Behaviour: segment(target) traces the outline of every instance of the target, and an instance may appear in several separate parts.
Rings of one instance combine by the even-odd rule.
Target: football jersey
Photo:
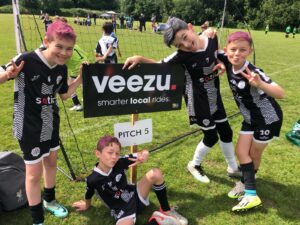
[[[131,155],[129,156],[125,156],[120,158],[113,168],[107,173],[104,172],[97,167],[98,163],[96,165],[91,175],[88,176],[86,180],[87,186],[86,194],[85,195],[85,199],[91,199],[96,190],[97,195],[111,211],[112,216],[117,220],[128,210],[132,208],[136,208],[136,200],[134,196],[136,191],[135,185],[128,184],[126,175],[125,173],[129,165],[134,163],[128,159],[134,157]]]
[[[203,119],[214,114],[219,110],[222,110],[225,118],[219,118],[224,120],[226,117],[224,108],[220,94],[219,88],[220,84],[219,78],[217,74],[217,71],[213,71],[213,69],[217,63],[217,57],[218,43],[217,38],[212,39],[205,37],[205,47],[201,49],[196,52],[186,52],[179,50],[175,52],[161,61],[163,63],[176,63],[183,64],[186,69],[185,73],[186,79],[186,87],[185,91],[187,102],[188,113],[191,118],[196,117],[193,119],[197,120],[197,118]],[[206,124],[205,124],[208,127],[214,124]],[[207,123],[212,123],[208,121],[207,121]]]
[[[51,140],[52,133],[53,129],[59,129],[59,111],[57,103],[56,94],[63,94],[68,91],[67,76],[67,67],[64,65],[58,65],[50,66],[40,50],[36,50],[33,52],[20,54],[14,58],[17,65],[22,61],[25,61],[24,66],[19,74],[15,79],[14,88],[14,115],[13,128],[15,137],[20,141],[41,142]]]
[[[115,37],[111,36],[103,35],[99,41],[98,42],[96,48],[96,53],[97,53],[103,56],[108,50],[111,45],[113,46],[113,48],[111,52],[108,56],[108,57],[112,57],[116,54],[115,49],[117,48],[118,44],[118,39]]]
[[[278,121],[281,119],[281,111],[280,107],[273,97],[268,96],[264,91],[258,88],[254,87],[250,85],[248,80],[240,74],[242,71],[246,73],[246,69],[247,67],[252,71],[259,75],[262,80],[267,83],[271,84],[272,80],[260,69],[255,66],[248,61],[246,61],[243,67],[239,70],[235,71],[232,66],[224,52],[219,52],[218,57],[225,65],[227,74],[228,81],[236,103],[239,109],[243,116],[246,123],[253,125],[263,124],[268,125]]]

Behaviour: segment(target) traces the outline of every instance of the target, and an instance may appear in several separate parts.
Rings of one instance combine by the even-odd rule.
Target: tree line
[[[19,0],[20,4],[26,8],[34,10],[42,10],[51,14],[58,14],[64,11],[61,9],[78,8],[87,9],[100,11],[113,10],[124,15],[131,15],[137,19],[142,12],[149,21],[153,14],[160,21],[165,22],[169,16],[175,16],[183,19],[188,22],[198,25],[208,20],[215,26],[221,21],[222,17],[225,0],[96,0]],[[227,0],[226,11],[224,25],[226,27],[240,27],[248,25],[253,29],[259,29],[263,28],[268,24],[272,30],[283,30],[287,25],[299,27],[300,23],[300,0]],[[11,4],[11,0],[0,0],[0,6]]]

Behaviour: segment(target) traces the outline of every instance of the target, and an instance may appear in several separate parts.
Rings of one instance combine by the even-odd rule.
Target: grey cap
[[[165,31],[164,32],[164,43],[169,47],[171,46],[175,38],[176,33],[181,30],[189,28],[186,22],[178,18],[174,17],[173,17],[169,19],[166,24],[167,24],[167,27]]]

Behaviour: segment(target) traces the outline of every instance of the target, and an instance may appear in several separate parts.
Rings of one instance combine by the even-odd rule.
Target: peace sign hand
[[[246,68],[246,72],[248,73],[246,73],[242,71],[241,74],[244,77],[248,80],[250,85],[255,87],[258,88],[263,84],[263,82],[258,74],[252,71],[247,67]]]
[[[133,164],[129,165],[129,167],[133,167],[137,165],[146,161],[147,161],[149,154],[150,153],[146,150],[144,150],[142,151],[137,153],[137,158],[129,158],[129,160],[134,162]]]
[[[22,69],[24,65],[24,61],[22,61],[18,67],[13,60],[12,62],[11,60],[11,66],[8,67],[6,71],[7,71],[7,79],[12,79],[16,77],[17,77],[17,76],[20,72]]]

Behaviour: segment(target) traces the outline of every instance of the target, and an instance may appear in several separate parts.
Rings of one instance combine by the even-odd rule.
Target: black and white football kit
[[[25,62],[23,69],[15,79],[14,90],[14,119],[13,126],[14,136],[19,140],[20,146],[24,154],[24,159],[25,163],[30,164],[38,162],[45,156],[50,155],[49,151],[56,151],[59,147],[59,109],[57,103],[56,94],[63,94],[68,91],[67,76],[67,67],[64,65],[58,65],[50,66],[40,50],[39,49],[29,53],[24,53],[17,56],[14,59],[18,66],[21,61]]]
[[[255,141],[264,143],[271,141],[275,137],[279,137],[281,125],[282,125],[282,111],[279,105],[274,98],[269,96],[260,89],[250,85],[248,80],[240,74],[242,71],[246,73],[245,69],[248,67],[250,71],[254,72],[260,76],[261,80],[267,83],[272,84],[273,82],[263,71],[252,64],[247,60],[241,70],[235,71],[232,66],[224,52],[219,52],[218,57],[226,66],[227,78],[235,100],[237,105],[242,113],[244,119],[241,130],[241,133],[249,134],[253,134]]]
[[[140,196],[136,185],[128,184],[126,175],[125,173],[129,165],[134,163],[128,159],[134,157],[131,155],[120,158],[113,168],[107,173],[104,172],[97,167],[97,163],[91,175],[88,176],[86,180],[87,186],[86,194],[85,195],[85,199],[91,199],[95,192],[105,205],[110,209],[111,215],[117,222],[117,223],[126,218],[132,218],[134,221],[136,218],[136,214],[142,211],[145,207],[149,205],[149,199],[144,199]]]
[[[185,94],[190,122],[190,124],[197,124],[204,130],[214,129],[217,122],[221,123],[222,122],[227,121],[227,117],[220,94],[220,83],[219,78],[217,75],[217,71],[213,72],[213,69],[217,63],[217,57],[218,43],[217,38],[212,39],[208,38],[205,38],[205,48],[195,52],[186,52],[179,50],[161,61],[163,63],[176,63],[183,64],[186,68],[186,85]]]
[[[97,53],[102,56],[107,52],[110,46],[113,46],[113,48],[111,52],[107,57],[104,62],[106,64],[113,64],[117,63],[117,60],[116,49],[118,45],[118,40],[116,37],[112,36],[103,35],[99,41],[98,42],[96,48],[96,53]]]

